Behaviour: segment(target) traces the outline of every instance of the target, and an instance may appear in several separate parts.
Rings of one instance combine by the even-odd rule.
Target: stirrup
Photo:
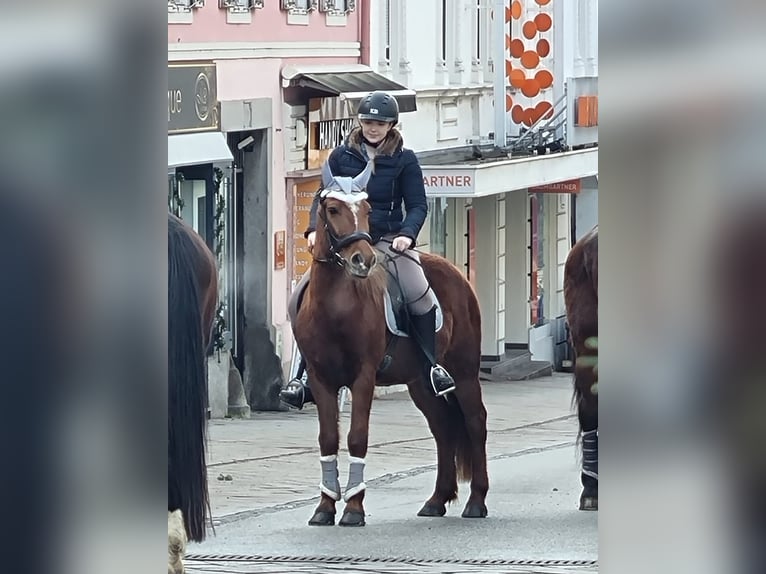
[[[455,390],[455,383],[451,376],[446,370],[445,368],[438,364],[436,364],[430,367],[429,377],[432,387],[436,396],[443,396]],[[437,380],[441,381],[437,384]]]
[[[301,411],[306,401],[306,390],[304,385],[300,379],[292,379],[284,389],[280,390],[279,396],[280,400],[290,406]]]

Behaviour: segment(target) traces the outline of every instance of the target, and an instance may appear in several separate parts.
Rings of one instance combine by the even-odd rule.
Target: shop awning
[[[183,166],[233,161],[233,156],[226,142],[225,136],[220,132],[206,132],[200,133],[168,135],[168,168],[174,168]]]
[[[282,70],[283,88],[304,88],[321,92],[330,97],[339,97],[346,100],[357,101],[372,91],[381,90],[387,92],[396,98],[401,112],[411,112],[416,111],[416,92],[373,71],[369,67],[361,65],[333,66],[287,66]]]
[[[420,158],[427,197],[444,197],[467,198],[484,197],[537,186],[544,186],[598,175],[598,148],[586,149],[553,154],[523,157],[482,163],[477,161],[454,163],[428,162],[438,159],[438,155],[431,158]],[[566,186],[560,191],[568,192]]]

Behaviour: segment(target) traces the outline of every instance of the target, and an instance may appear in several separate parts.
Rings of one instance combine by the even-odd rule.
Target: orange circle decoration
[[[523,53],[521,57],[521,63],[525,68],[529,69],[533,69],[539,65],[540,58],[536,52],[529,50]]]
[[[528,21],[523,24],[522,31],[525,38],[530,39],[534,38],[534,37],[537,32],[537,27],[534,21]]]
[[[524,83],[521,90],[524,95],[531,98],[539,94],[540,90],[540,86],[536,79],[527,79]]]
[[[522,10],[522,6],[520,0],[514,0],[511,5],[511,15],[513,19],[518,20],[521,16]]]
[[[552,86],[553,82],[553,75],[547,70],[540,70],[535,74],[535,79],[539,84],[542,89],[546,89]]]
[[[512,70],[510,76],[510,82],[512,86],[518,88],[522,88],[526,80],[526,76],[524,71],[520,69],[516,68]]]
[[[538,5],[543,6],[544,6],[550,3],[550,0],[535,0]]]
[[[525,116],[524,109],[518,104],[512,107],[511,116],[514,123],[519,124],[523,122]]]
[[[549,41],[545,39],[542,39],[537,42],[536,49],[538,55],[542,58],[547,57],[550,53],[550,45]]]
[[[512,64],[510,60],[506,60],[505,63],[505,68],[506,78],[510,77],[512,72]]]
[[[511,39],[509,35],[507,33],[505,36],[505,46],[506,50],[510,50],[511,46]]]
[[[523,112],[523,123],[531,127],[531,126],[534,122],[534,108],[526,108]]]
[[[521,58],[525,50],[525,47],[523,41],[519,39],[513,39],[510,44],[510,53],[512,57],[517,58]]]
[[[553,113],[553,107],[551,103],[546,101],[544,101],[537,104],[534,109],[535,111],[535,115],[534,117],[535,121],[547,115],[546,119],[552,117]]]
[[[513,104],[513,100],[511,96],[510,95],[506,95],[506,112],[507,112],[511,111]]]
[[[552,19],[548,14],[544,13],[540,13],[535,16],[534,21],[537,30],[544,32],[550,30],[552,26]]]

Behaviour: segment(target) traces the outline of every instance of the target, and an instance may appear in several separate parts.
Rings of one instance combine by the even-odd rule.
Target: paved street
[[[579,478],[575,447],[576,421],[570,408],[571,384],[569,375],[557,375],[532,381],[483,384],[489,419],[490,491],[488,497],[489,518],[480,521],[460,518],[468,487],[461,485],[461,496],[444,518],[417,518],[416,512],[431,493],[435,478],[435,449],[424,419],[404,392],[378,398],[373,405],[370,446],[365,476],[368,488],[365,501],[367,526],[361,529],[311,528],[306,524],[317,501],[319,474],[316,411],[312,406],[298,413],[256,413],[247,421],[213,421],[210,430],[210,486],[216,533],[201,545],[190,545],[187,567],[190,572],[448,572],[597,572],[597,513],[578,512]],[[343,448],[340,457],[341,484],[346,484],[347,458]],[[348,426],[348,407],[340,419],[344,432]]]

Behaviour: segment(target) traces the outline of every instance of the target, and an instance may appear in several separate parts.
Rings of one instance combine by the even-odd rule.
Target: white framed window
[[[290,25],[308,25],[310,13],[318,8],[318,0],[281,0],[281,9],[287,12],[287,23]]]
[[[193,23],[193,9],[201,8],[204,4],[204,0],[168,0],[168,24],[189,24]]]
[[[191,12],[192,9],[197,8],[204,6],[204,0],[168,0],[168,13],[186,13]]]
[[[319,6],[319,10],[326,13],[341,14],[345,14],[354,11],[356,7],[356,0],[320,0]]]
[[[319,0],[281,0],[282,4],[281,6],[282,10],[287,11],[292,14],[306,14],[317,9]]]
[[[223,9],[227,9],[231,12],[237,12],[242,13],[249,12],[255,9],[260,9],[264,7],[264,0],[219,0],[219,7]]]
[[[219,0],[219,8],[223,9],[227,9],[227,23],[232,24],[250,24],[252,21],[252,11],[256,9],[262,9],[264,6],[264,0]]]

